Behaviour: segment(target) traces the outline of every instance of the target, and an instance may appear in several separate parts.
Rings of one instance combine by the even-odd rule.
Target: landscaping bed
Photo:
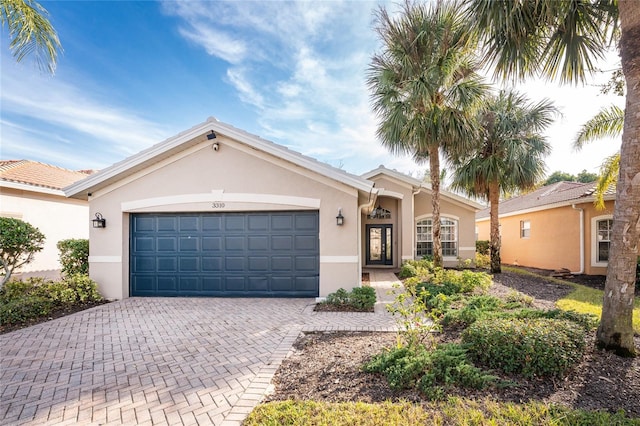
[[[269,401],[292,399],[332,402],[380,402],[388,400],[394,401],[427,402],[426,397],[415,389],[405,390],[392,390],[382,375],[362,372],[362,365],[380,352],[382,348],[394,346],[397,341],[396,333],[374,333],[340,332],[336,333],[311,333],[301,336],[296,343],[294,353],[282,363],[273,380],[275,391],[268,397]],[[630,417],[640,417],[640,358],[626,359],[595,349],[592,333],[588,339],[586,352],[581,362],[563,378],[528,379],[496,373],[501,379],[512,381],[513,387],[492,386],[483,390],[467,389],[457,389],[454,395],[477,400],[488,398],[499,401],[512,402],[525,402],[532,401],[551,402],[573,408],[614,412],[623,409]],[[507,271],[494,277],[494,284],[489,290],[489,294],[503,297],[513,289],[535,297],[534,306],[545,309],[552,308],[555,301],[571,292],[571,288],[565,285]],[[437,337],[442,341],[456,341],[459,333],[454,329],[446,329]],[[640,347],[640,336],[636,336],[636,346]]]

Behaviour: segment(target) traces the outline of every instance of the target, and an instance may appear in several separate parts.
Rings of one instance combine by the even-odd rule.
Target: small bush
[[[37,228],[26,222],[16,218],[10,218],[0,217],[0,288],[8,282],[14,270],[29,263],[33,260],[35,254],[43,249],[44,245],[45,237]]]
[[[403,279],[417,276],[417,270],[415,265],[411,263],[406,262],[402,264],[401,269],[398,275],[400,279]]]
[[[506,373],[517,373],[529,378],[537,376],[562,376],[570,368],[582,358],[585,345],[585,330],[573,321],[553,319],[540,318],[531,320],[513,319],[496,319],[477,321],[468,327],[462,334],[462,341],[469,345],[469,352],[479,361],[492,368],[500,369]]]
[[[476,268],[485,269],[489,269],[490,265],[490,255],[487,254],[475,253],[475,264]]]
[[[489,255],[490,245],[490,241],[488,240],[477,240],[475,243],[477,253],[483,255]]]
[[[467,326],[479,320],[499,315],[498,313],[504,314],[503,310],[506,308],[505,304],[499,299],[493,296],[483,295],[471,297],[465,300],[463,306],[458,309],[450,309],[443,315],[442,322],[443,325],[460,325]]]
[[[372,310],[376,302],[376,296],[375,289],[369,286],[355,287],[351,292],[346,291],[345,289],[341,288],[334,293],[329,294],[323,303],[338,306],[347,306],[357,310],[366,311]]]
[[[98,291],[97,284],[86,275],[73,275],[61,281],[52,281],[37,277],[31,278],[24,281],[9,281],[0,292],[0,323],[5,324],[25,322],[40,317],[49,315],[52,310],[63,306],[76,305],[93,302],[97,302],[103,299]]]
[[[386,350],[364,365],[363,371],[379,373],[384,375],[392,389],[407,389],[416,387],[431,399],[438,399],[445,394],[445,388],[453,386],[480,389],[495,381],[495,377],[470,364],[466,349],[456,343],[442,345],[431,351],[427,350],[424,346],[416,346],[412,347],[404,346]]]
[[[5,324],[22,323],[38,317],[49,315],[53,307],[53,303],[50,299],[40,296],[29,295],[23,297],[10,300],[0,304],[0,324],[4,325]]]
[[[89,265],[88,261],[89,253],[89,243],[88,239],[66,239],[58,242],[57,247],[60,253],[59,256],[60,262],[62,266],[62,272],[65,276],[69,276],[77,274],[81,274],[88,275],[89,271]]]
[[[535,299],[531,296],[525,294],[516,290],[512,290],[506,295],[505,300],[507,302],[511,302],[516,303],[527,306],[532,306]]]

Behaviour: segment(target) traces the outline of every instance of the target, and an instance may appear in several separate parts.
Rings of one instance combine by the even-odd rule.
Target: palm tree
[[[587,75],[595,71],[595,61],[603,56],[606,49],[619,39],[618,46],[627,89],[624,126],[620,156],[620,172],[617,184],[611,246],[611,257],[608,267],[601,322],[597,332],[598,345],[624,356],[635,356],[632,322],[632,314],[635,284],[635,267],[639,247],[640,222],[640,122],[636,119],[640,114],[640,9],[636,0],[528,0],[508,1],[486,0],[466,0],[467,16],[480,34],[485,48],[487,62],[494,65],[497,75],[522,79],[528,76],[541,75],[551,78],[559,77],[561,82],[585,82]]]
[[[579,150],[587,143],[596,140],[608,137],[614,137],[618,136],[622,133],[624,125],[624,110],[614,105],[604,108],[584,124],[579,131],[574,141],[574,149]],[[596,208],[601,209],[605,208],[604,196],[609,187],[616,184],[619,173],[620,152],[619,152],[605,159],[601,166],[598,181],[594,195],[595,199]]]
[[[517,93],[501,91],[498,96],[489,100],[480,113],[479,119],[483,126],[483,133],[477,144],[460,159],[458,159],[452,186],[474,197],[486,198],[490,205],[490,241],[491,273],[501,273],[499,222],[499,204],[500,194],[509,191],[532,188],[544,174],[544,157],[549,153],[550,147],[541,133],[553,122],[553,116],[557,111],[550,101],[545,100],[534,105],[528,102],[527,98]]]
[[[61,45],[55,30],[47,18],[48,12],[39,4],[32,0],[0,0],[0,22],[3,27],[7,25],[11,41],[9,46],[15,59],[19,62],[27,56],[33,54],[39,67],[53,74],[56,66],[58,50],[61,50]]]
[[[380,121],[377,130],[377,135],[384,146],[394,153],[408,153],[418,161],[429,160],[430,180],[432,190],[433,226],[433,253],[434,263],[439,266],[443,265],[440,230],[440,154],[446,155],[457,150],[464,150],[477,136],[479,128],[473,119],[473,112],[488,89],[476,72],[478,66],[473,56],[476,40],[461,16],[459,4],[453,3],[432,5],[414,4],[407,2],[398,18],[391,17],[384,7],[380,8],[377,18],[377,32],[383,44],[382,52],[374,55],[369,69],[368,84],[372,92],[373,108]]]

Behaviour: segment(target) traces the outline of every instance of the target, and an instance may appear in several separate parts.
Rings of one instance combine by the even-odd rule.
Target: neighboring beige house
[[[135,296],[324,297],[340,288],[351,289],[361,284],[362,267],[398,268],[403,260],[422,256],[430,251],[430,188],[419,181],[382,167],[361,177],[350,174],[211,118],[202,123],[65,188],[67,196],[80,200],[89,200],[91,217],[98,213],[106,220],[106,228],[92,228],[90,234],[90,273],[106,297],[118,299]],[[481,206],[453,194],[442,194],[446,261],[453,265],[459,258],[474,258],[474,214]]]
[[[23,220],[38,228],[46,237],[43,250],[35,255],[32,262],[22,267],[20,271],[24,275],[57,276],[61,267],[59,263],[59,253],[56,246],[59,240],[74,238],[88,238],[90,225],[87,200],[69,199],[61,189],[86,177],[88,173],[69,170],[38,162],[26,160],[2,160],[0,164],[0,216],[16,218]]]
[[[594,183],[559,182],[541,188],[528,194],[500,202],[499,210],[501,243],[501,259],[503,263],[531,267],[556,270],[565,268],[576,274],[605,275],[608,262],[615,194],[613,188],[605,194],[605,210],[597,210],[594,205]],[[489,208],[476,213],[476,224],[477,240],[489,240],[490,232]]]

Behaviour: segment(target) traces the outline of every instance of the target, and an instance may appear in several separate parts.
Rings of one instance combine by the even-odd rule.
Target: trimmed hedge
[[[462,334],[462,341],[469,345],[469,352],[475,359],[491,368],[499,369],[507,373],[517,373],[529,378],[537,376],[552,376],[561,377],[582,358],[585,346],[585,329],[580,325],[570,320],[540,318],[523,320],[519,319],[495,319],[477,321],[470,325]]]

